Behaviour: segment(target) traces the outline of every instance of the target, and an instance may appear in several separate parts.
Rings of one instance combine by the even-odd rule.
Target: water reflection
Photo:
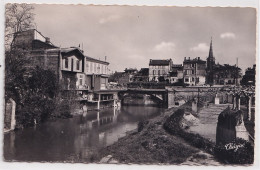
[[[119,109],[113,108],[97,111],[92,111],[86,112],[82,115],[76,116],[70,119],[59,120],[54,122],[50,122],[34,127],[9,133],[4,135],[4,158],[7,160],[34,161],[65,161],[88,162],[97,154],[99,149],[112,144],[118,140],[121,137],[125,136],[126,132],[135,129],[138,121],[150,118],[159,115],[162,110],[161,108],[137,106],[124,106]]]

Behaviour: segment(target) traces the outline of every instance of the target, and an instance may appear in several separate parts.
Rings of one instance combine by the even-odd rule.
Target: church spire
[[[206,77],[207,81],[207,84],[214,84],[214,71],[213,71],[215,63],[215,59],[213,55],[213,51],[212,40],[212,36],[211,39],[209,53],[207,60],[207,79]]]
[[[208,57],[212,59],[214,58],[213,53],[212,41],[212,37],[211,36],[210,48],[209,52],[209,56]]]
[[[211,36],[211,39],[209,53],[207,60],[207,68],[208,70],[212,70],[214,65],[215,65],[215,59],[213,53],[212,38]]]

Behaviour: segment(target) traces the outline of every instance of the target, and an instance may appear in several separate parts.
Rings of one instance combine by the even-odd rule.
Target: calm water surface
[[[148,119],[160,115],[163,109],[154,107],[134,106],[124,106],[119,109],[111,108],[99,111],[90,111],[83,115],[74,116],[74,118],[58,120],[54,122],[48,122],[34,127],[16,131],[17,132],[11,132],[4,135],[4,156],[5,160],[28,161],[67,161],[86,162],[90,162],[94,155],[97,154],[99,149],[105,147],[114,143],[121,137],[125,136],[127,131],[137,128],[138,121]]]

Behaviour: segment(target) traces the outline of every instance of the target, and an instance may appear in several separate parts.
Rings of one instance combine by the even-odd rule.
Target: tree
[[[9,49],[12,44],[13,40],[15,39],[14,35],[16,35],[13,33],[27,30],[34,27],[34,14],[33,12],[34,8],[32,5],[26,4],[15,4],[17,3],[10,4],[10,3],[6,5],[5,18],[5,45],[6,49]]]
[[[33,95],[37,95],[41,97],[42,98],[55,98],[58,92],[58,82],[56,78],[56,76],[54,72],[50,70],[45,70],[37,66],[36,67],[32,72],[31,75],[28,79],[28,86],[30,91]]]
[[[17,50],[7,51],[5,53],[5,98],[7,101],[10,97],[14,99],[16,103],[21,104],[23,104],[22,99],[26,92],[27,87],[25,77],[26,70],[25,66],[28,61],[25,56],[26,54],[22,51],[18,49]]]
[[[162,76],[161,75],[158,79],[159,82],[165,82],[165,78]]]
[[[56,98],[58,92],[58,88],[59,86],[54,72],[50,70],[45,70],[39,67],[37,67],[31,70],[30,71],[30,76],[26,79],[25,83],[27,83],[26,88],[27,89],[23,89],[25,94],[23,97],[23,102],[21,106],[17,111],[17,122],[23,126],[30,126],[34,124],[35,122],[39,123],[43,122],[49,118],[51,118],[55,116]]]
[[[16,48],[11,49],[10,47],[15,38],[15,32],[24,31],[31,28],[33,26],[34,18],[33,9],[35,8],[31,5],[27,4],[17,4],[6,4],[5,19],[5,74],[5,98],[7,99],[11,97],[18,103],[22,104],[22,99],[26,92],[26,85],[25,81],[26,65],[28,61],[27,56],[29,50],[24,50]]]

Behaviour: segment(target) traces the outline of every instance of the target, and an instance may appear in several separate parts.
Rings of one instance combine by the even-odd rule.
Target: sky
[[[148,67],[150,59],[172,59],[174,64],[182,64],[185,56],[192,58],[199,57],[205,61],[208,55],[211,38],[213,42],[213,53],[217,63],[235,65],[238,57],[238,66],[244,70],[256,63],[256,10],[252,8],[226,7],[173,7],[117,6],[98,6],[76,5],[47,5],[39,4],[35,6],[35,22],[38,30],[45,36],[50,38],[52,43],[57,46],[63,47],[82,46],[85,55],[102,60],[107,56],[107,60],[110,64],[108,68],[112,71],[122,71],[126,68],[136,68],[138,69]]]

